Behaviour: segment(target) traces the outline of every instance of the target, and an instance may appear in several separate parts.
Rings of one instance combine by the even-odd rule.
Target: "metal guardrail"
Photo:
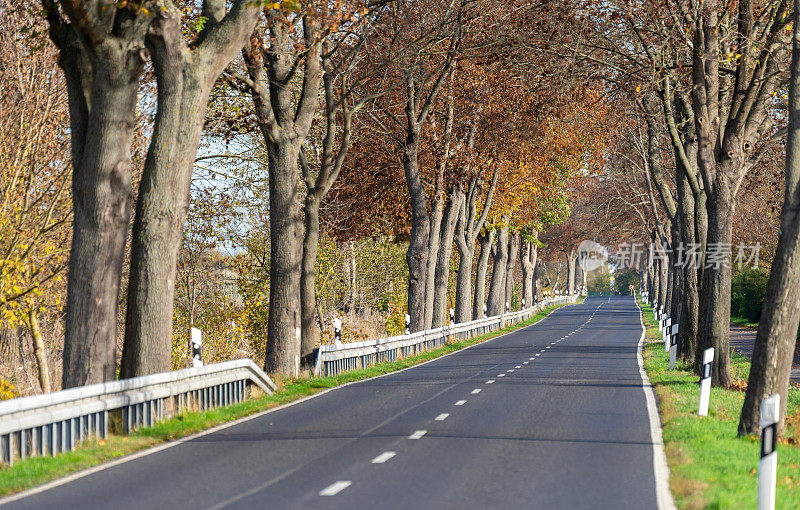
[[[253,384],[269,395],[277,389],[272,380],[250,359],[242,359],[203,366],[74,388],[46,394],[0,402],[0,463],[13,464],[14,460],[34,456],[52,455],[71,450],[80,442],[90,436],[105,438],[108,432],[109,412],[119,410],[122,432],[128,432],[142,426],[151,426],[156,422],[176,415],[185,410],[203,410],[244,401],[248,398]]]
[[[549,306],[576,302],[577,296],[564,296],[545,299],[530,308],[497,316],[489,317],[410,334],[360,342],[344,343],[337,345],[322,345],[315,352],[315,366],[314,371],[315,375],[332,376],[351,370],[362,368],[431,350],[443,345],[449,340],[464,340],[501,329],[509,324],[514,324],[525,320]]]

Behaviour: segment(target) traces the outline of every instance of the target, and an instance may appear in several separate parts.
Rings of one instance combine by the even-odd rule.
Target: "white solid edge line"
[[[332,496],[337,494],[343,490],[351,485],[350,481],[341,480],[334,483],[322,490],[319,494],[321,496]]]
[[[21,492],[0,498],[0,506],[64,485],[73,481],[106,469],[177,446],[190,441],[263,416],[304,402],[311,399],[319,397],[327,393],[353,385],[389,376],[409,370],[437,361],[480,345],[495,341],[511,334],[517,333],[542,322],[563,308],[563,305],[550,312],[535,323],[471,345],[464,348],[409,367],[364,379],[341,384],[281,405],[210,428],[200,432],[171,441],[107,462],[103,463],[51,481]],[[568,303],[567,305],[580,303]]]
[[[408,437],[408,439],[419,439],[424,436],[427,432],[427,430],[417,430]]]
[[[664,449],[660,420],[651,383],[643,367],[643,358],[642,354],[646,329],[643,323],[643,311],[634,297],[635,303],[640,312],[640,323],[642,331],[638,344],[637,357],[640,375],[642,379],[642,387],[645,394],[650,426],[651,439],[653,447],[653,466],[656,489],[656,495],[657,505],[660,510],[671,510],[676,508],[669,486],[669,477],[670,473]]]
[[[396,452],[392,451],[387,451],[372,459],[371,463],[376,464],[380,464],[384,463],[396,455]]]
[[[449,413],[442,413],[435,418],[436,421],[442,421],[449,417]]]

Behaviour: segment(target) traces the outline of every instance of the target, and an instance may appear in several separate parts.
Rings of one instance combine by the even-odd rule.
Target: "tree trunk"
[[[268,373],[276,373],[296,376],[299,370],[300,342],[300,269],[302,254],[302,223],[297,189],[298,175],[298,154],[299,146],[295,143],[285,143],[270,147],[270,223],[271,243],[270,266],[270,309],[268,323],[268,335],[265,368]]]
[[[444,198],[435,197],[429,222],[428,253],[427,263],[425,273],[425,293],[424,324],[423,329],[429,329],[433,327],[434,319],[435,293],[435,286],[436,271],[438,260],[438,256],[441,246],[443,225],[444,207]]]
[[[576,280],[575,275],[575,270],[576,266],[575,261],[575,251],[571,250],[567,256],[567,269],[568,273],[567,284],[567,294],[572,296],[575,292],[575,284]]]
[[[256,118],[266,146],[269,160],[270,252],[270,303],[265,361],[265,369],[268,373],[295,376],[299,373],[302,313],[300,303],[300,283],[302,270],[303,234],[299,182],[299,151],[311,128],[319,101],[322,76],[321,52],[318,26],[312,17],[302,17],[302,36],[306,49],[301,56],[294,55],[292,34],[295,29],[270,16],[268,38],[260,28],[251,39],[251,44],[242,51],[249,78],[246,82],[254,102]],[[291,81],[299,65],[303,67],[302,87],[280,85]],[[262,47],[262,41],[269,41],[268,47]]]
[[[793,18],[793,46],[789,92],[789,122],[786,145],[785,180],[784,202],[781,213],[781,231],[769,278],[754,348],[748,383],[738,429],[739,435],[758,435],[760,431],[760,406],[763,399],[774,393],[780,394],[780,409],[778,434],[782,434],[788,397],[788,386],[800,317],[800,217],[800,1],[795,0]]]
[[[505,287],[505,302],[511,304],[513,295],[514,275],[518,259],[520,244],[520,237],[518,233],[515,233],[510,236],[509,241],[508,257],[506,266]],[[505,309],[505,303],[504,304],[504,311]]]
[[[505,283],[508,260],[509,237],[507,223],[507,219],[504,219],[503,225],[499,230],[496,243],[492,250],[493,268],[488,299],[488,316],[495,316],[500,315],[505,312],[505,294],[506,288]]]
[[[537,262],[537,258],[538,248],[534,242],[530,241],[525,241],[523,246],[522,253],[523,288],[523,297],[525,301],[525,307],[529,307],[533,306],[535,297],[534,280],[535,269]]]
[[[125,338],[120,376],[126,378],[170,370],[173,314],[177,258],[188,209],[191,179],[197,148],[202,131],[210,91],[218,77],[248,39],[259,16],[259,10],[240,0],[235,1],[227,17],[224,10],[205,10],[209,17],[205,29],[221,28],[190,50],[182,38],[181,11],[174,7],[157,10],[156,28],[150,32],[146,40],[152,60],[158,87],[158,106],[153,133],[139,190],[132,242],[130,278],[126,316]]]
[[[410,328],[411,332],[422,331],[425,327],[426,291],[426,278],[429,254],[429,247],[430,223],[427,211],[426,198],[424,188],[420,180],[417,159],[417,144],[410,141],[403,154],[403,165],[412,207],[411,216],[412,224],[410,240],[406,256],[406,260],[409,272],[408,295],[408,313],[411,319]]]
[[[440,232],[441,246],[438,251],[437,262],[435,269],[434,302],[432,327],[436,328],[447,324],[448,314],[448,295],[450,264],[456,225],[460,214],[462,197],[458,185],[454,185],[449,194],[447,207],[442,218]]]
[[[319,241],[319,203],[310,194],[306,199],[304,211],[305,230],[302,255],[301,280],[301,293],[300,297],[301,305],[301,357],[305,358],[313,352],[318,340],[318,331],[315,325],[316,305],[315,270]]]
[[[731,386],[729,341],[731,290],[731,274],[730,257],[716,265],[707,255],[706,267],[703,272],[704,299],[700,316],[700,328],[702,345],[697,354],[698,358],[702,356],[702,352],[709,347],[714,347],[715,351],[712,375],[712,384],[725,387]],[[714,196],[707,201],[708,218],[707,249],[724,250],[731,246],[735,198],[729,185],[718,179]],[[723,172],[719,172],[718,176],[722,177]]]
[[[683,268],[682,283],[682,294],[679,331],[678,336],[678,346],[680,357],[691,362],[696,358],[697,346],[699,311],[698,274],[697,268],[687,265]],[[686,175],[682,172],[678,172],[677,179],[677,190],[678,198],[680,235],[685,247],[697,242],[695,226],[694,203],[694,195],[689,187]]]
[[[456,285],[455,312],[455,319],[457,323],[467,322],[472,319],[472,269],[475,246],[475,241],[467,239],[466,225],[467,221],[467,213],[470,206],[464,199],[457,225],[455,239],[459,254],[459,262]]]
[[[81,76],[82,69],[77,57],[69,58],[63,51],[59,63],[66,75],[70,106],[73,176],[73,233],[70,251],[68,274],[62,385],[63,389],[111,380],[116,378],[116,350],[117,318],[121,273],[131,207],[130,149],[135,119],[139,78],[142,62],[138,54],[115,54],[94,63],[95,71],[93,77]]]
[[[32,309],[27,310],[26,324],[32,339],[34,356],[36,360],[38,379],[43,393],[48,393],[52,391],[50,379],[50,370],[45,346],[41,335],[36,312]]]
[[[538,259],[534,267],[533,276],[533,294],[535,302],[539,302],[542,298],[541,293],[541,276],[543,272],[543,263],[541,259]]]
[[[485,297],[485,285],[489,259],[496,234],[496,230],[494,228],[479,236],[480,250],[476,271],[475,292],[475,297],[473,301],[473,319],[478,319],[486,316],[484,305],[486,304]]]

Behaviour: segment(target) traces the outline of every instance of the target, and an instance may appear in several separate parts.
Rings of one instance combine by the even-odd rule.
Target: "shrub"
[[[15,398],[19,396],[14,386],[10,382],[0,378],[0,401],[7,400]]]
[[[760,318],[765,296],[766,288],[769,277],[769,272],[764,269],[759,268],[757,269],[747,269],[739,272],[732,279],[731,304],[731,315],[745,318],[751,322],[758,322]]]

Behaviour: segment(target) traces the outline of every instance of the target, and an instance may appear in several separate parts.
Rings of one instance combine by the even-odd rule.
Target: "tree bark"
[[[39,326],[37,314],[33,309],[28,309],[26,319],[26,324],[32,339],[34,356],[36,360],[38,380],[43,393],[48,393],[52,391],[50,379],[50,368],[48,363],[46,350]]]
[[[94,6],[71,2],[57,3],[45,2],[44,9],[50,28],[50,37],[59,49],[59,66],[65,74],[70,114],[73,206],[73,229],[68,272],[62,383],[63,389],[114,379],[116,374],[116,343],[118,302],[123,258],[131,207],[130,149],[135,121],[139,81],[144,65],[144,37],[152,21],[149,15],[113,5],[101,11]],[[62,19],[60,8],[68,16]]]
[[[127,378],[153,373],[169,371],[171,358],[173,313],[177,258],[189,205],[190,184],[197,148],[202,131],[210,91],[216,80],[248,39],[261,11],[244,0],[235,1],[227,16],[224,10],[205,9],[209,17],[204,27],[202,42],[191,50],[183,39],[181,13],[172,3],[156,12],[155,26],[146,39],[158,85],[157,110],[154,129],[139,190],[133,233],[125,334],[120,377]]]
[[[520,234],[515,232],[509,236],[509,240],[508,257],[506,266],[505,287],[505,301],[510,306],[512,302],[513,293],[514,277],[520,249]],[[505,303],[504,304],[504,311],[505,309]]]
[[[523,244],[522,253],[523,289],[523,297],[525,301],[525,307],[529,307],[533,306],[535,297],[534,280],[535,269],[537,261],[538,248],[534,241],[525,240]],[[535,231],[532,235],[535,238],[537,234]]]
[[[800,318],[800,228],[800,0],[795,0],[793,16],[793,45],[789,91],[789,122],[786,145],[785,178],[784,200],[781,213],[781,231],[768,282],[754,349],[748,383],[738,429],[739,435],[758,435],[760,431],[760,405],[764,398],[776,393],[780,395],[779,435],[783,432],[788,395],[788,387]]]
[[[483,291],[481,291],[481,310],[475,309],[482,315],[477,315],[473,313],[472,265],[474,256],[476,239],[482,229],[492,203],[493,196],[498,180],[499,172],[495,171],[485,199],[481,213],[477,215],[477,199],[480,174],[476,176],[471,180],[466,196],[462,201],[461,213],[457,224],[456,241],[459,252],[459,266],[457,279],[455,316],[456,322],[466,322],[473,318],[482,317]],[[488,257],[484,263],[483,274],[483,280],[485,286],[485,275]]]
[[[493,247],[491,252],[493,261],[493,267],[488,299],[488,315],[493,316],[502,315],[505,311],[505,295],[506,289],[505,282],[507,269],[508,259],[509,238],[508,231],[508,218],[503,218],[502,223],[497,236],[497,242]]]
[[[434,301],[434,309],[432,327],[436,328],[447,324],[449,314],[448,305],[448,295],[450,264],[456,225],[460,214],[462,197],[460,186],[456,183],[448,194],[448,203],[441,222],[441,247],[439,248],[435,270]]]
[[[486,303],[485,298],[485,285],[489,259],[496,234],[496,229],[492,228],[491,230],[479,236],[480,250],[476,271],[475,292],[475,298],[473,301],[473,319],[478,319],[487,316],[484,307]]]
[[[271,15],[269,22],[269,47],[262,51],[259,45],[264,36],[259,30],[251,40],[251,46],[242,52],[247,68],[249,78],[245,80],[253,98],[257,121],[268,150],[269,167],[270,215],[270,307],[265,367],[268,373],[293,376],[298,375],[301,349],[301,323],[300,284],[302,269],[302,254],[303,224],[300,209],[299,176],[299,151],[308,134],[315,116],[322,78],[321,48],[317,22],[306,15],[302,21],[302,38],[307,49],[298,56],[292,53],[294,28]],[[301,89],[282,85],[289,82],[300,65],[304,70]]]
[[[315,325],[316,305],[315,270],[319,243],[319,201],[307,196],[304,208],[304,219],[305,225],[301,263],[300,297],[301,305],[301,357],[305,357],[312,353],[318,339],[317,329]]]
[[[575,261],[575,252],[573,248],[567,255],[567,286],[566,290],[568,295],[573,295],[575,292],[575,270],[576,266]]]

